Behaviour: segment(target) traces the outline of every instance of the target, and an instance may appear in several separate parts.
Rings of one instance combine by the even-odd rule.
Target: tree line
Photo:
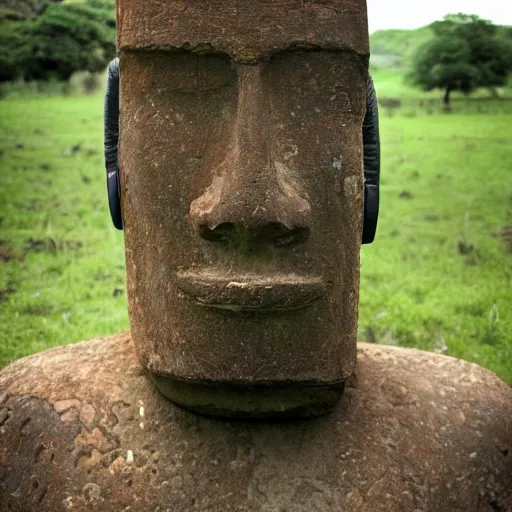
[[[0,0],[0,81],[26,80],[67,80],[74,72],[86,70],[92,72],[102,71],[116,54],[115,0]],[[448,107],[451,93],[456,90],[469,93],[480,87],[494,88],[505,85],[512,70],[512,27],[499,27],[477,16],[459,13],[445,18],[430,25],[433,37],[420,46],[413,57],[408,77],[412,84],[424,90],[440,89],[444,91],[443,100]]]
[[[68,80],[74,72],[86,70],[96,72],[104,70],[116,52],[115,0],[0,0],[0,81],[30,80]]]

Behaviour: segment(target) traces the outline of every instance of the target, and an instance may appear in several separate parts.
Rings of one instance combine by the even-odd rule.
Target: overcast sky
[[[461,12],[468,14],[476,14],[482,18],[488,19],[497,24],[512,25],[512,2],[508,0],[429,0],[425,1],[405,0],[367,0],[370,33],[380,29],[401,28],[415,28],[426,25],[436,20],[441,19],[447,14]]]

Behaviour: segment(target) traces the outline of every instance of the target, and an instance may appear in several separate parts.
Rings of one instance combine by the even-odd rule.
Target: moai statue
[[[368,38],[365,0],[118,0],[118,45],[121,59],[111,67],[107,111],[107,163],[110,205],[114,222],[125,234],[131,332],[50,350],[11,364],[0,373],[0,508],[15,511],[187,511],[236,512],[512,511],[512,393],[493,373],[472,364],[420,351],[356,343],[360,244],[374,237],[378,199],[378,142],[375,99],[368,75]]]
[[[368,76],[368,37],[364,2],[218,2],[187,6],[170,2],[161,26],[154,23],[160,4],[119,3],[119,44],[121,53],[120,110],[121,137],[119,143],[121,201],[117,201],[116,151],[109,152],[111,208],[116,225],[125,227],[129,303],[132,334],[140,360],[161,391],[174,401],[199,412],[230,415],[311,414],[325,413],[338,400],[355,364],[359,276],[363,213],[362,130],[370,90],[369,127],[377,105]],[[375,191],[377,177],[369,168],[367,190]],[[374,215],[365,221],[375,229]]]

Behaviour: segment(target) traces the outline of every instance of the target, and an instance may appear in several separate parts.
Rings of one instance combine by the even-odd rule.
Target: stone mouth
[[[319,278],[304,277],[293,274],[265,276],[251,274],[239,275],[229,275],[217,273],[213,271],[189,271],[177,272],[176,286],[187,296],[191,297],[197,305],[201,306],[238,312],[245,311],[285,311],[301,309],[309,306],[326,295],[328,286]]]

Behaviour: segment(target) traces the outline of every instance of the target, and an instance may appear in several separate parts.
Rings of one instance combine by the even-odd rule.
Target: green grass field
[[[0,363],[52,346],[108,333],[128,328],[124,283],[124,255],[122,235],[111,226],[107,211],[102,150],[102,99],[98,96],[7,101],[0,101],[0,164],[1,168],[0,201],[0,263],[1,267],[0,290],[0,323],[3,327],[0,336]]]
[[[491,369],[512,384],[512,227],[511,133],[512,101],[455,99],[454,114],[441,114],[437,100],[439,93],[420,96],[397,81],[395,71],[374,74],[379,95],[403,99],[401,108],[382,108],[381,125],[383,156],[381,214],[376,243],[362,248],[360,334],[362,340],[417,347],[468,359]],[[0,322],[0,364],[52,346],[103,335],[128,328],[124,282],[124,258],[122,234],[112,228],[107,209],[102,153],[102,97],[79,97],[0,101]]]

